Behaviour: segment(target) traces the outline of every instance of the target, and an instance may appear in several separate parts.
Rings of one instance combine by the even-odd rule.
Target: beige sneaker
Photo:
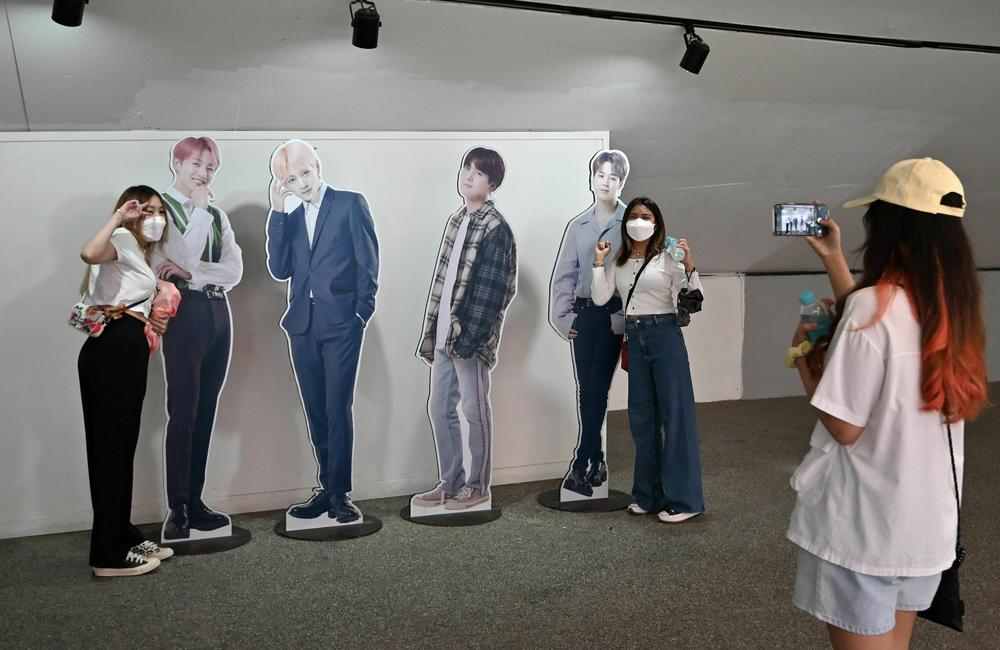
[[[475,490],[465,485],[453,498],[449,499],[445,506],[445,510],[461,510],[469,508],[489,500],[490,496],[488,491]]]
[[[455,497],[447,494],[440,486],[432,490],[424,493],[415,495],[413,499],[415,504],[424,507],[434,507],[444,505]]]

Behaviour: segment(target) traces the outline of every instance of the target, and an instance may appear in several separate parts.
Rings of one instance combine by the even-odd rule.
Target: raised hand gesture
[[[273,178],[271,182],[269,193],[270,193],[271,211],[284,212],[284,203],[286,198],[292,194],[291,190],[287,189],[277,178]]]
[[[605,240],[598,242],[595,248],[595,266],[599,265],[603,265],[608,254],[610,253],[612,245],[610,241]]]
[[[134,220],[143,216],[144,210],[149,202],[140,204],[137,199],[128,200],[113,213],[119,224],[125,223]]]

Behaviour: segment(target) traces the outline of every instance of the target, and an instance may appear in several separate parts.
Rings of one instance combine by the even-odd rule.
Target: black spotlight
[[[351,13],[353,32],[352,44],[356,47],[364,49],[373,49],[377,47],[378,41],[378,33],[381,23],[375,4],[366,0],[353,0],[349,6]],[[361,7],[355,10],[355,5]]]
[[[85,6],[90,0],[54,0],[52,13],[51,17],[53,21],[61,25],[72,27],[81,26]]]
[[[686,51],[679,64],[681,68],[695,74],[699,73],[710,51],[710,47],[694,31],[693,25],[689,24],[685,26],[685,33]]]

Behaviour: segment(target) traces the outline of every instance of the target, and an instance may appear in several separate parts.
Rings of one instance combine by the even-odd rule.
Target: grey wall
[[[809,251],[768,235],[768,207],[778,200],[825,200],[834,206],[864,191],[888,164],[903,157],[933,155],[950,163],[965,181],[973,211],[969,223],[982,265],[1000,267],[1000,221],[981,218],[1000,209],[1000,132],[995,127],[995,107],[1000,104],[1000,55],[895,49],[704,31],[712,50],[702,74],[693,76],[677,68],[683,50],[682,29],[409,0],[378,0],[384,23],[378,50],[364,51],[351,47],[347,0],[174,0],[167,2],[100,0],[87,6],[83,28],[65,29],[50,22],[50,0],[6,1],[11,29],[0,23],[0,130],[156,129],[391,130],[610,130],[612,144],[628,152],[634,170],[624,194],[650,193],[665,205],[672,226],[696,244],[701,268],[707,271],[819,270]],[[816,0],[747,0],[725,3],[590,0],[586,5],[776,26],[938,40],[997,43],[1000,4],[992,0],[843,2]],[[860,243],[860,225],[854,219],[845,225],[848,246]],[[15,72],[23,82],[24,113]]]
[[[782,362],[789,345],[798,316],[798,292],[810,287],[820,296],[832,296],[832,291],[824,274],[811,275],[767,276],[751,276],[746,278],[746,311],[743,356],[743,396],[750,399],[804,394],[797,372],[784,367]],[[980,274],[987,322],[987,360],[990,379],[994,381],[1000,379],[1000,271],[985,271]]]

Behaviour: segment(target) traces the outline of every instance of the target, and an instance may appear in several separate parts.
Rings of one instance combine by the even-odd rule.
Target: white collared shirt
[[[82,299],[85,304],[94,305],[129,305],[145,298],[151,298],[130,308],[149,316],[151,299],[156,287],[156,279],[153,271],[147,262],[138,242],[133,234],[125,228],[119,227],[114,230],[110,241],[117,253],[117,260],[90,266],[90,274],[88,288]]]
[[[153,249],[152,264],[154,269],[165,259],[169,259],[192,275],[189,285],[191,289],[199,290],[208,285],[220,286],[227,292],[241,281],[243,270],[242,250],[236,242],[228,216],[221,208],[214,206],[220,213],[222,240],[219,262],[206,262],[201,259],[206,246],[211,244],[213,217],[208,210],[194,206],[193,201],[172,186],[164,192],[183,206],[188,218],[187,230],[182,235],[168,215],[168,242]]]
[[[321,205],[327,190],[327,185],[324,181],[320,187],[315,202],[303,202],[304,212],[304,219],[308,237],[310,249],[313,247],[315,230]]]
[[[797,498],[787,535],[793,543],[827,561],[863,574],[883,576],[928,576],[948,568],[954,560],[957,522],[956,501],[946,428],[938,411],[922,411],[921,378],[921,330],[904,291],[898,289],[881,320],[866,328],[878,311],[876,290],[871,287],[857,291],[849,298],[826,360],[823,375],[810,403],[816,408],[864,430],[854,444],[838,444],[819,422],[811,435],[809,452],[790,479]],[[961,487],[963,467],[964,422],[951,425],[957,476]]]
[[[682,288],[703,290],[697,270],[688,276],[682,263],[674,260],[664,252],[652,259],[639,276],[634,293],[625,311],[626,316],[676,313],[677,296]],[[592,300],[599,305],[606,304],[617,291],[624,303],[643,263],[644,259],[629,259],[620,267],[613,261],[602,269],[594,269],[592,276]]]

